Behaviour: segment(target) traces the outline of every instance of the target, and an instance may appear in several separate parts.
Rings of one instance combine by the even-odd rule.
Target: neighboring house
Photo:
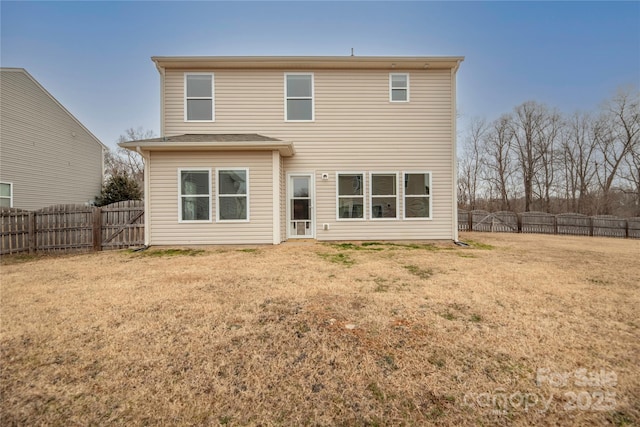
[[[84,204],[92,201],[100,194],[103,176],[103,158],[106,147],[89,131],[23,68],[0,68],[0,206],[33,210],[56,204]]]
[[[457,239],[456,156],[456,72],[463,57],[153,57],[161,78],[161,138],[121,143],[122,147],[137,151],[145,157],[146,243],[151,245],[277,243],[290,239],[307,238],[322,240],[368,240]]]

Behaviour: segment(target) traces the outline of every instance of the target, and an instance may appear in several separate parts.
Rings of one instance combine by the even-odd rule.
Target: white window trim
[[[212,174],[211,176],[212,170],[211,168],[192,168],[190,167],[186,168],[178,168],[177,176],[178,180],[178,223],[193,223],[197,224],[202,223],[212,223]],[[209,208],[209,216],[208,220],[183,220],[182,217],[182,187],[181,176],[183,171],[188,171],[199,172],[206,171],[209,175],[208,186]],[[204,197],[204,195],[187,195],[192,197],[197,196]]]
[[[396,103],[408,103],[410,100],[410,77],[409,73],[389,73],[389,102]],[[392,76],[406,76],[406,87],[402,88],[394,88],[397,89],[406,89],[407,96],[407,100],[398,101],[392,99],[392,89],[393,91],[392,82]]]
[[[315,78],[314,73],[306,72],[285,72],[284,75],[284,116],[285,122],[315,122]],[[287,77],[291,75],[305,75],[311,77],[311,97],[288,97],[287,90]],[[287,99],[311,99],[312,109],[312,116],[310,120],[292,120],[288,119],[288,106]]]
[[[206,72],[184,72],[184,98],[183,102],[184,108],[184,121],[192,123],[202,122],[204,123],[215,122],[215,80],[214,73]],[[212,91],[210,99],[212,104],[212,116],[211,120],[189,120],[187,116],[187,103],[188,99],[203,99],[207,100],[209,97],[187,97],[187,77],[191,75],[207,75],[211,76],[211,91]]]
[[[367,210],[366,173],[362,171],[339,171],[335,173],[336,179],[336,221],[362,221],[366,220],[367,216]],[[362,175],[362,187],[363,213],[363,218],[341,218],[339,214],[339,201],[340,197],[339,190],[339,175]],[[345,195],[344,197],[360,197],[358,196],[349,196]]]
[[[428,171],[406,171],[402,174],[403,208],[403,220],[415,221],[428,220],[432,220],[433,218],[432,201],[433,197],[432,176],[432,172]],[[405,194],[405,190],[404,186],[405,178],[407,174],[428,174],[429,178],[428,187],[429,185],[429,195],[427,196],[429,200],[429,217],[406,217],[406,197],[426,197],[423,195],[409,195]]]
[[[250,222],[250,181],[249,168],[245,167],[220,167],[215,169],[216,175],[216,223],[246,223]],[[220,205],[219,200],[221,195],[219,189],[219,171],[245,171],[246,183],[246,194],[236,194],[235,196],[246,196],[246,219],[220,219]],[[223,196],[234,196],[230,194],[224,194]]]
[[[8,197],[6,196],[0,196],[0,198],[6,199],[7,197],[9,200],[9,207],[12,208],[13,208],[13,183],[11,182],[0,182],[0,184],[9,185],[9,193],[10,193]]]
[[[376,221],[394,221],[399,219],[399,204],[400,194],[399,189],[400,185],[398,175],[400,174],[396,171],[371,171],[369,174],[369,203],[370,209],[369,216],[371,220]],[[393,197],[393,195],[373,195],[373,175],[394,175],[396,178],[396,192],[395,196],[396,202],[395,217],[388,217],[378,218],[374,217],[372,210],[373,208],[373,197]]]

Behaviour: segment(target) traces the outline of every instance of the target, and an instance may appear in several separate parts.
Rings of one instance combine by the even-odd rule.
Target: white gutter
[[[165,136],[164,116],[165,106],[165,68],[159,65],[157,59],[152,58],[160,75],[160,133],[160,137]]]

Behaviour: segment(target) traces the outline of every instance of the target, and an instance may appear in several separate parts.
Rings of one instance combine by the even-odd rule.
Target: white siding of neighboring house
[[[151,224],[150,237],[150,244],[155,245],[189,244],[214,244],[273,243],[273,212],[272,203],[273,197],[272,152],[264,152],[151,152],[150,157],[149,177],[151,190],[149,196],[152,207],[149,220]],[[178,169],[211,168],[212,208],[212,222],[191,223],[180,223],[178,219],[179,197]],[[249,168],[249,222],[216,222],[216,196],[217,192],[216,168]]]
[[[189,70],[166,70],[164,100],[164,135],[169,136],[187,133],[256,133],[293,142],[297,154],[284,160],[283,172],[314,172],[316,185],[316,238],[322,240],[390,239],[454,239],[455,209],[453,190],[454,186],[454,84],[451,70],[410,70],[410,103],[389,103],[389,72],[385,70],[314,70],[314,85],[315,121],[298,123],[284,121],[284,70],[207,70],[215,72],[215,123],[189,123],[184,121],[184,72]],[[371,221],[367,196],[367,221],[342,221],[336,220],[336,171],[363,171],[369,192],[369,171],[397,171],[400,183],[403,171],[427,171],[432,173],[432,220],[402,220],[403,199],[400,186],[398,220]],[[160,227],[159,233],[170,233],[175,226],[170,217],[163,218],[161,224],[154,223],[154,228]],[[329,173],[329,181],[321,180],[321,173]],[[329,224],[329,230],[321,229],[324,223]],[[210,166],[217,167],[212,157]]]
[[[103,175],[103,145],[91,134],[22,69],[1,69],[0,77],[0,182],[13,182],[13,207],[32,210],[56,204],[83,204],[94,200],[100,193]]]

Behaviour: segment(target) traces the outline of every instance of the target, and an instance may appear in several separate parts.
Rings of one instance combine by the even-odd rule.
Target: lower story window
[[[13,185],[9,182],[0,182],[0,207],[5,208],[13,208]]]
[[[430,192],[431,182],[431,174],[427,172],[419,173],[404,173],[404,218],[410,219],[413,218],[431,218],[431,196]]]
[[[179,221],[211,221],[211,169],[179,169],[180,193]]]
[[[248,221],[249,217],[248,188],[249,188],[248,169],[217,169],[218,190],[217,195],[217,205],[218,221]]]
[[[371,219],[397,219],[397,206],[398,202],[397,191],[397,173],[371,173],[371,203]]]
[[[12,183],[0,183],[0,207],[13,207],[13,192]]]
[[[361,173],[337,173],[338,189],[338,219],[364,219],[364,175]]]

